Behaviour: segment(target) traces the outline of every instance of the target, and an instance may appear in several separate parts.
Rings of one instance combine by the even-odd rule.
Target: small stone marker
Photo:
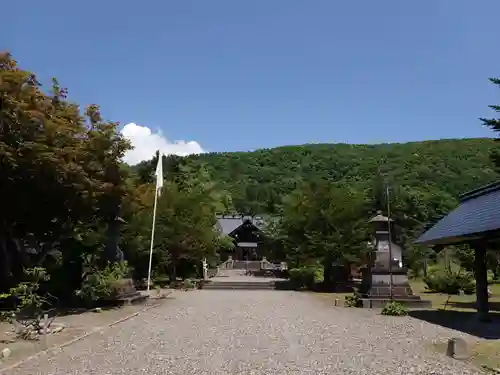
[[[463,360],[468,358],[468,351],[467,344],[465,340],[461,338],[453,338],[449,340],[448,341],[447,349],[446,351],[446,355],[452,358],[459,360]]]
[[[338,306],[339,302],[339,299],[335,299],[334,304],[334,306]]]
[[[1,353],[2,353],[2,358],[6,358],[5,359],[9,357],[11,353],[11,350],[8,348],[4,348]]]

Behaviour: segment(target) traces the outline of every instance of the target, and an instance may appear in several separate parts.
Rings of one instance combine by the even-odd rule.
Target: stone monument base
[[[369,283],[365,285],[364,291],[361,292],[361,298],[363,303],[363,307],[368,308],[383,308],[389,302],[394,301],[405,305],[409,308],[431,308],[431,302],[424,300],[419,296],[414,295],[408,280],[406,268],[399,268],[389,271],[384,268],[372,268],[370,271]],[[391,291],[391,273],[392,275],[392,294]]]
[[[423,300],[418,296],[412,296],[411,298],[395,297],[391,300],[390,296],[383,298],[363,297],[361,298],[363,306],[363,308],[374,308],[372,309],[384,308],[388,303],[392,302],[396,302],[404,305],[410,309],[427,309],[432,307],[431,301]]]
[[[115,291],[114,295],[110,298],[110,302],[121,304],[130,305],[136,303],[144,302],[150,297],[136,290],[133,279],[127,278],[119,280],[114,283],[113,287]]]

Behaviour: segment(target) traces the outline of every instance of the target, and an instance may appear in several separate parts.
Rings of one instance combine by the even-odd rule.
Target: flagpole
[[[388,233],[389,241],[388,239],[389,261],[389,269],[390,277],[389,284],[390,301],[394,300],[393,299],[393,283],[392,262],[393,262],[392,255],[392,242],[391,219],[390,196],[390,191],[388,183],[386,186],[387,214],[388,218]]]
[[[150,291],[151,275],[152,268],[153,246],[154,242],[155,226],[156,213],[157,203],[158,193],[158,189],[155,189],[155,198],[153,212],[152,228],[151,235],[150,248],[149,261],[148,272],[147,289],[148,293]]]
[[[157,154],[158,156],[158,161],[155,173],[156,181],[155,196],[153,212],[153,218],[152,225],[150,246],[149,263],[148,270],[147,291],[150,291],[151,278],[152,266],[153,248],[154,242],[155,226],[157,205],[158,196],[160,195],[163,184],[163,164],[162,162],[163,158],[163,154],[158,150]]]

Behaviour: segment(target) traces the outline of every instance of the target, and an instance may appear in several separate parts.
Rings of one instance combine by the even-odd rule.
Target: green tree
[[[50,92],[45,92],[33,73],[21,69],[7,52],[0,55],[0,159],[0,197],[2,208],[2,218],[0,222],[0,288],[5,289],[13,286],[21,279],[24,269],[36,266],[47,266],[48,270],[61,269],[68,273],[65,285],[71,285],[71,276],[78,275],[74,269],[61,267],[61,263],[75,261],[82,251],[97,251],[101,248],[94,243],[88,248],[90,237],[108,223],[110,217],[119,211],[122,199],[126,192],[123,188],[124,176],[120,167],[121,159],[130,146],[117,130],[118,124],[102,120],[97,106],[91,104],[82,116],[78,105],[67,100],[67,92],[54,78]],[[57,285],[62,280],[52,276],[53,285]]]
[[[218,256],[217,252],[219,248],[227,246],[227,241],[215,230],[216,218],[216,213],[227,209],[226,205],[231,203],[228,196],[215,185],[204,168],[199,168],[195,171],[184,169],[179,170],[181,175],[176,177],[174,181],[167,181],[158,200],[157,207],[154,246],[154,266],[157,274],[168,274],[173,281],[178,276],[190,276],[185,267],[191,268],[191,273],[196,273],[204,257],[212,264]],[[129,253],[132,246],[136,249],[131,254],[137,262],[134,266],[140,268],[142,275],[147,270],[146,261],[149,250],[154,194],[154,185],[144,185],[138,191],[139,196],[135,204],[134,216],[127,225],[126,241]],[[139,267],[138,262],[143,263]]]
[[[495,180],[497,176],[489,160],[490,151],[496,146],[495,141],[490,139],[454,139],[446,140],[374,145],[322,144],[283,147],[259,150],[253,152],[211,153],[190,156],[183,158],[186,165],[205,165],[214,181],[231,194],[236,210],[242,213],[256,210],[258,214],[281,214],[281,200],[305,181],[321,180],[333,183],[343,183],[357,190],[369,190],[373,185],[373,181],[380,176],[393,187],[400,187],[407,191],[417,190],[422,199],[433,199],[433,194],[437,192],[456,200],[459,194]],[[419,216],[419,212],[412,212],[411,216]],[[420,207],[426,207],[425,202]]]
[[[347,267],[354,263],[361,261],[364,255],[368,238],[367,218],[364,213],[364,193],[350,188],[325,182],[316,182],[305,184],[285,200],[283,216],[281,223],[280,234],[284,239],[288,260],[292,266],[302,266],[310,264],[322,264],[325,268],[325,278],[329,279],[328,272],[334,263]]]
[[[484,125],[488,127],[494,131],[494,132],[499,133],[500,131],[500,118],[489,118],[491,119],[484,118],[480,118]],[[497,146],[491,150],[491,158],[495,165],[497,169],[497,171],[500,170],[500,152]],[[489,81],[495,85],[500,87],[500,79],[496,78],[490,78]],[[498,113],[500,112],[500,105],[489,105],[489,108]],[[499,139],[497,137],[497,142]]]

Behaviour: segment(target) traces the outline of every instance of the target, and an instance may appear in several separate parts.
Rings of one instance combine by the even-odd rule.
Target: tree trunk
[[[0,292],[7,291],[11,287],[9,274],[11,274],[11,259],[7,245],[7,241],[5,237],[1,236],[0,239],[0,254],[2,260],[0,263]]]
[[[178,262],[177,258],[173,257],[172,258],[168,267],[169,272],[169,276],[170,282],[176,282],[177,280],[177,266]]]

